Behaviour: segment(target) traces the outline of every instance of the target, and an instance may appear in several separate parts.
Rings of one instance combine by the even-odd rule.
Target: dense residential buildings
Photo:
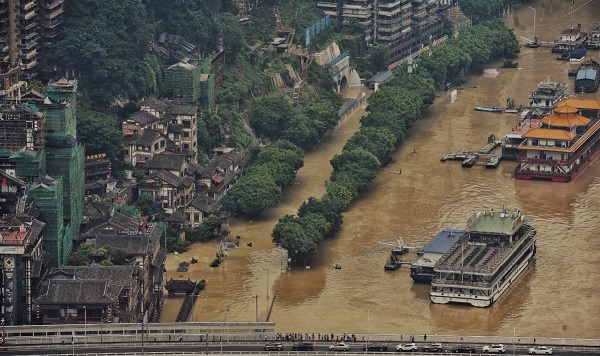
[[[450,8],[450,1],[428,0],[318,0],[316,5],[328,15],[341,21],[345,24],[356,22],[364,28],[364,39],[367,45],[384,45],[389,47],[388,57],[390,64],[407,57],[424,47],[430,45],[443,37],[443,28],[447,13]]]

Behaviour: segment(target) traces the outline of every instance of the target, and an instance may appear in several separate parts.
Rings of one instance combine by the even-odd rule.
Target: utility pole
[[[256,301],[256,309],[255,307],[256,313],[256,322],[258,322],[258,295],[257,293],[255,297]]]

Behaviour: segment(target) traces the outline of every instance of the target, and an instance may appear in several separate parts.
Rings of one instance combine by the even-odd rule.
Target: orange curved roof
[[[569,114],[573,114],[578,112],[579,110],[578,108],[571,106],[566,100],[564,101],[559,103],[555,106],[554,113]]]
[[[567,141],[573,140],[576,136],[576,134],[570,132],[565,130],[553,129],[541,128],[537,128],[531,130],[521,136],[524,138],[548,139]]]
[[[556,104],[555,111],[561,106],[573,107],[574,108],[581,109],[600,110],[600,101],[596,100],[586,99],[568,98]]]
[[[555,113],[545,116],[541,121],[543,124],[552,127],[562,127],[583,126],[587,126],[590,122],[592,120],[581,115],[575,114],[561,114]]]

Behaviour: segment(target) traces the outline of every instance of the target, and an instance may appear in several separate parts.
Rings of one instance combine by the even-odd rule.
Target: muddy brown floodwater
[[[274,293],[279,289],[270,317],[279,332],[364,333],[368,327],[372,333],[421,334],[511,335],[532,336],[600,338],[600,237],[600,162],[595,162],[573,182],[564,184],[539,181],[520,181],[513,178],[515,162],[502,162],[498,170],[487,170],[482,165],[466,169],[456,162],[439,162],[444,153],[481,147],[491,133],[501,137],[516,125],[516,115],[475,112],[473,106],[504,106],[507,98],[514,98],[518,104],[524,104],[539,82],[548,79],[575,85],[566,72],[573,64],[555,59],[549,48],[522,48],[518,69],[502,69],[498,63],[488,65],[499,70],[498,76],[472,75],[458,93],[457,102],[450,103],[449,92],[439,92],[436,101],[409,133],[404,143],[393,155],[393,163],[380,172],[370,188],[345,212],[342,230],[322,244],[316,257],[288,270],[281,250],[272,244],[270,234],[278,219],[285,214],[294,214],[302,202],[311,196],[321,197],[331,169],[329,161],[357,129],[364,109],[358,110],[331,132],[315,150],[306,153],[304,167],[299,171],[295,184],[286,190],[282,202],[253,221],[235,219],[231,220],[231,237],[241,236],[241,246],[228,252],[229,256],[219,268],[207,267],[217,251],[216,243],[194,245],[184,254],[167,256],[167,276],[176,278],[207,279],[207,294],[199,301],[190,321],[224,321],[228,305],[230,321],[264,321]],[[434,305],[428,299],[429,285],[413,284],[406,266],[396,271],[383,271],[390,248],[379,243],[401,236],[407,243],[425,243],[444,227],[464,228],[471,212],[503,205],[531,214],[538,229],[538,252],[533,262],[502,299],[488,309],[456,305]],[[541,41],[552,41],[571,23],[570,1],[531,2],[536,11],[536,33]],[[524,6],[505,19],[518,36],[533,38],[534,11]],[[572,14],[575,23],[590,31],[600,17],[600,3],[594,2]],[[174,321],[181,303],[181,298],[166,299],[162,322]],[[200,260],[187,273],[174,272],[179,262],[188,261],[193,257]],[[347,89],[345,97],[358,97],[364,89]],[[600,61],[600,52],[588,52],[589,57]],[[599,94],[593,93],[584,97],[599,99]],[[330,268],[337,262],[343,269]],[[585,2],[576,0],[576,8]]]

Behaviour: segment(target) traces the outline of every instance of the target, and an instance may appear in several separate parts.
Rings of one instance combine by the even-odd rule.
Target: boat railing
[[[464,280],[450,279],[438,277],[434,277],[432,281],[432,284],[448,284],[474,287],[489,288],[493,285],[492,284],[487,282],[477,282]]]

